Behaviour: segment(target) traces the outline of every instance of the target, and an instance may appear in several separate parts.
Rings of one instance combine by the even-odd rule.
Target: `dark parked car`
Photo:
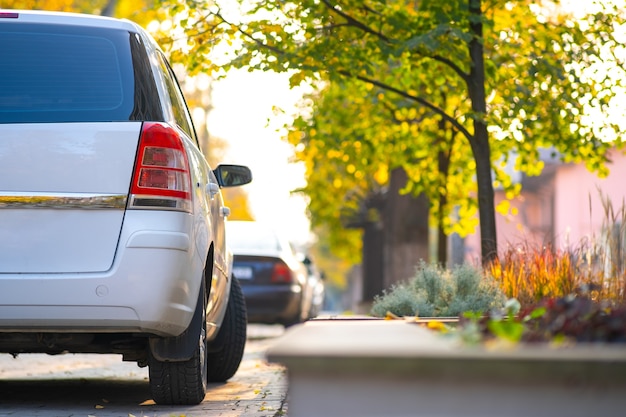
[[[246,303],[249,322],[269,324],[282,324],[287,326],[302,322],[309,318],[312,300],[312,288],[308,286],[308,272],[305,265],[298,257],[289,241],[268,225],[253,221],[227,221],[228,243],[234,254],[233,274],[240,282]]]
[[[232,253],[226,248],[225,225],[228,208],[224,207],[220,188],[245,184],[252,180],[248,167],[224,164],[212,169],[202,154],[184,97],[166,57],[148,33],[130,21],[87,15],[0,9],[0,305],[0,353],[114,353],[149,370],[149,380],[154,402],[168,404],[196,404],[204,399],[208,381],[227,381],[240,366],[246,340],[246,309],[239,283],[232,276]]]

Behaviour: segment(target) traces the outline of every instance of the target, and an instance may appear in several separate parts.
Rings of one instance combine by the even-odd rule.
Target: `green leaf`
[[[492,321],[487,322],[487,327],[491,332],[495,336],[502,339],[513,342],[519,342],[521,339],[523,334],[524,328],[523,324],[511,321]]]

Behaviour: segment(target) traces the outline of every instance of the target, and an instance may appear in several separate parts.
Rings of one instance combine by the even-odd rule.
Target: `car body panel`
[[[0,273],[62,273],[103,272],[111,268],[122,226],[126,199],[130,185],[141,126],[140,122],[116,123],[0,124],[0,233],[4,242],[0,256]]]
[[[301,317],[301,301],[300,292],[297,287],[283,285],[274,287],[262,286],[246,286],[245,292],[243,291],[248,311],[248,319],[250,323],[271,324],[293,324],[303,320]],[[297,320],[293,317],[300,317]]]
[[[163,335],[178,335],[186,328],[192,316],[199,289],[201,271],[204,266],[204,259],[196,255],[197,247],[188,235],[179,231],[191,229],[193,218],[185,213],[167,212],[133,211],[129,210],[125,218],[125,226],[121,232],[118,256],[110,270],[102,273],[48,274],[0,274],[0,332],[8,330],[32,331],[97,330],[110,332],[119,331],[145,332]]]
[[[123,19],[116,19],[104,16],[92,15],[68,12],[62,12],[35,10],[9,10],[19,16],[15,21],[31,23],[52,23],[57,24],[82,26],[97,27],[126,30],[136,32],[138,26],[133,22]],[[10,23],[13,19],[6,19],[3,23]]]

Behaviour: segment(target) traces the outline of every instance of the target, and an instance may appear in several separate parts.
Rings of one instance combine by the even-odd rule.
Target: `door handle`
[[[221,208],[221,212],[223,217],[228,217],[230,215],[231,211],[229,207],[224,206],[224,207]]]
[[[219,187],[217,184],[209,182],[206,187],[206,191],[209,193],[211,200],[219,191]]]

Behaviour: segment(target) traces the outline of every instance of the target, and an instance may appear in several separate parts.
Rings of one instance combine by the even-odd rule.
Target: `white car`
[[[196,404],[204,399],[207,381],[227,381],[239,367],[246,340],[246,308],[238,281],[232,277],[232,255],[225,245],[225,220],[229,210],[223,204],[220,187],[244,185],[252,180],[249,168],[238,165],[221,165],[212,170],[201,153],[190,115],[175,76],[159,47],[143,29],[130,21],[75,14],[0,9],[0,42],[3,57],[0,66],[0,352],[16,355],[23,353],[119,353],[123,360],[148,366],[153,399],[160,404]]]

